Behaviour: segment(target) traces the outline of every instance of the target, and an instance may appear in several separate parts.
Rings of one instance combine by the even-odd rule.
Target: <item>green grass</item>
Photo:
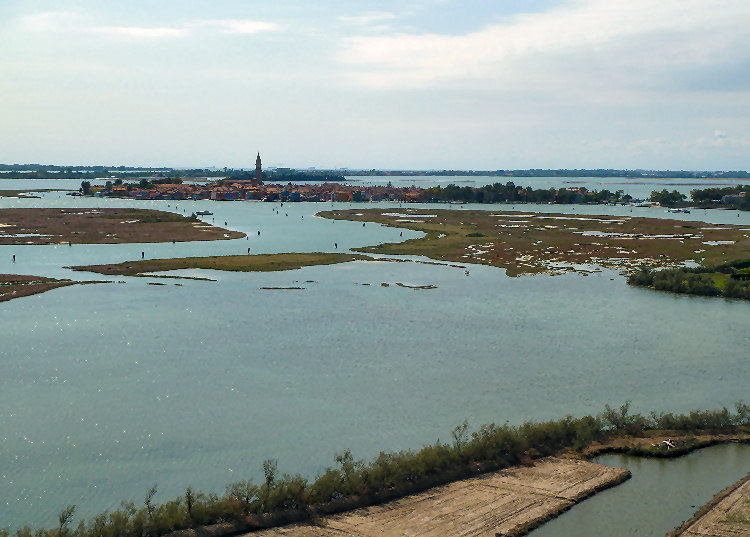
[[[183,269],[204,269],[243,272],[281,271],[298,269],[304,266],[326,265],[342,263],[358,260],[371,260],[371,257],[358,254],[312,252],[314,253],[290,253],[224,256],[196,257],[131,261],[115,264],[77,266],[69,268],[79,271],[86,271],[109,275],[139,276],[147,273],[160,272]]]

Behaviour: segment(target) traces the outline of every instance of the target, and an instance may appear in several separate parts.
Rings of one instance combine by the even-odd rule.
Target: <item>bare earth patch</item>
[[[318,216],[337,219],[375,222],[424,232],[426,236],[422,238],[361,248],[356,251],[385,254],[420,255],[438,260],[489,265],[504,268],[510,276],[534,273],[559,273],[574,270],[591,271],[591,265],[629,270],[640,265],[661,266],[676,266],[688,261],[716,263],[750,256],[750,235],[747,230],[730,225],[712,225],[700,222],[655,218],[598,215],[553,214],[456,210],[428,210],[420,209],[401,209],[400,217],[417,211],[423,221],[405,221],[382,209],[365,209],[321,212]]]
[[[447,537],[460,536],[516,536],[524,534],[598,491],[618,484],[629,477],[629,471],[574,459],[548,458],[537,461],[534,467],[519,466],[442,486],[378,506],[364,508],[325,518],[317,524],[300,524],[267,530],[247,535],[267,537],[286,536],[296,537],[393,536]]]
[[[55,244],[60,243],[83,244],[150,243],[179,241],[216,240],[242,238],[246,234],[209,225],[201,221],[170,212],[141,209],[120,208],[79,209],[71,208],[44,209],[0,209],[0,244]]]

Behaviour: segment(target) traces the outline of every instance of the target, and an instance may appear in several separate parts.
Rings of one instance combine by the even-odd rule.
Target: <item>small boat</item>
[[[204,216],[213,215],[212,211],[204,210],[202,211],[197,211],[195,214],[199,216]]]
[[[690,209],[684,208],[671,208],[667,210],[669,211],[667,212],[674,213],[685,213],[689,214],[690,213]]]

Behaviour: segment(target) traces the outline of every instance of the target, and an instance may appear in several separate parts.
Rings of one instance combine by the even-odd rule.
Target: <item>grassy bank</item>
[[[33,532],[28,526],[16,531],[17,537],[135,537],[160,536],[178,530],[219,524],[208,533],[226,534],[311,519],[323,515],[380,503],[441,484],[518,464],[533,464],[534,459],[565,452],[585,457],[637,438],[654,440],[666,434],[683,438],[682,451],[686,452],[698,437],[728,435],[735,439],[746,439],[750,430],[750,407],[740,401],[733,412],[725,408],[717,411],[695,411],[688,414],[652,413],[647,416],[630,413],[628,403],[616,409],[607,406],[599,415],[542,422],[528,422],[518,426],[489,424],[472,431],[466,422],[453,429],[451,443],[436,442],[417,451],[383,452],[370,461],[357,460],[349,450],[334,455],[335,464],[311,481],[298,474],[280,473],[275,459],[263,461],[263,481],[256,484],[250,479],[227,485],[225,495],[207,494],[187,488],[184,495],[160,504],[155,501],[156,486],[147,492],[140,507],[127,501],[119,510],[104,513],[88,521],[75,521],[75,509],[72,505],[60,512],[60,527]],[[660,456],[671,448],[666,444],[646,441],[649,445],[632,452],[639,455]]]
[[[207,269],[227,271],[248,272],[281,271],[298,269],[304,266],[325,265],[335,264],[360,260],[368,260],[373,259],[368,256],[356,254],[336,253],[314,253],[292,253],[197,257],[129,261],[116,264],[92,265],[69,267],[74,270],[94,272],[107,275],[141,276],[147,273],[168,271],[182,269]]]

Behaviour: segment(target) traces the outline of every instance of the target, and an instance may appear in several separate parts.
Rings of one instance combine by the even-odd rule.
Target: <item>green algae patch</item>
[[[312,252],[314,253],[291,253],[198,257],[129,261],[116,264],[92,265],[69,267],[74,270],[94,272],[106,275],[145,276],[149,273],[186,269],[203,269],[242,272],[260,272],[293,270],[308,266],[337,264],[360,260],[373,260],[369,256],[358,254]]]
[[[750,256],[750,237],[748,230],[739,226],[711,224],[702,222],[628,216],[530,213],[515,211],[453,210],[417,208],[363,209],[320,212],[318,216],[333,219],[373,222],[423,232],[425,236],[396,243],[387,243],[355,249],[360,252],[394,255],[419,255],[442,261],[481,264],[503,268],[509,276],[539,273],[559,273],[584,270],[590,273],[591,265],[631,271],[640,266],[661,267],[675,267],[690,261],[703,264],[715,264]]]

